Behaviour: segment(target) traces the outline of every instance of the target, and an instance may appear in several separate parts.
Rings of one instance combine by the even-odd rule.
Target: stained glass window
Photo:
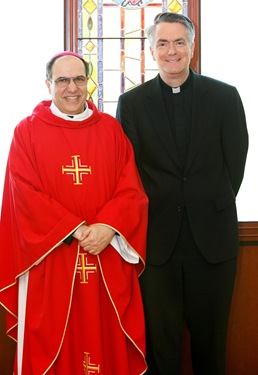
[[[78,26],[77,51],[89,62],[90,68],[90,76],[88,85],[89,99],[95,103],[100,110],[114,115],[117,103],[118,96],[122,93],[154,77],[157,73],[157,67],[150,54],[148,42],[145,37],[144,32],[147,26],[151,24],[156,14],[163,11],[171,11],[188,15],[188,1],[182,0],[163,0],[154,2],[147,0],[78,0]]]

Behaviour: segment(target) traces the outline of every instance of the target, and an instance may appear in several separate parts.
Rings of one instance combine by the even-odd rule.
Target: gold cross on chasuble
[[[90,363],[90,359],[89,354],[90,353],[86,352],[85,351],[84,356],[85,354],[83,363],[84,371],[85,375],[93,374],[92,373],[92,371],[94,371],[93,373],[97,373],[95,372],[96,370],[98,374],[100,370],[100,365],[95,365]]]
[[[76,272],[80,274],[80,282],[84,284],[88,283],[88,278],[89,273],[92,273],[97,272],[97,268],[95,264],[88,264],[87,255],[87,253],[79,253],[79,256],[77,265]]]
[[[82,165],[80,159],[80,155],[73,155],[72,158],[72,165],[68,166],[62,166],[62,174],[66,173],[67,174],[72,174],[74,183],[76,185],[81,185],[82,183],[82,175],[85,174],[91,174],[91,167],[85,166],[87,165]]]

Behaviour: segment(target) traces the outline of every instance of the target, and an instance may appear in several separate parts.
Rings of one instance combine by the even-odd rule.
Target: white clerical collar
[[[181,89],[180,90],[180,86],[178,87],[172,87],[172,91],[174,95],[175,94],[180,93]]]
[[[67,114],[66,114],[60,111],[54,103],[53,100],[50,106],[50,110],[51,110],[53,114],[66,120],[75,121],[82,121],[86,119],[91,116],[93,111],[89,108],[86,102],[85,103],[85,109],[83,113],[73,115]]]

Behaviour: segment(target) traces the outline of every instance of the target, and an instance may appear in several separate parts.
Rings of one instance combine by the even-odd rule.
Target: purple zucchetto
[[[56,58],[59,57],[65,56],[68,55],[74,56],[78,58],[83,59],[83,57],[77,53],[70,51],[65,51],[58,53],[53,56],[51,60]]]

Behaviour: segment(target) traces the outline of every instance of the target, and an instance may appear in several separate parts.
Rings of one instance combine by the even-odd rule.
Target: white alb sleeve
[[[111,242],[111,244],[126,261],[130,263],[135,264],[139,263],[139,257],[138,255],[128,243],[120,236],[116,234],[113,238]]]

